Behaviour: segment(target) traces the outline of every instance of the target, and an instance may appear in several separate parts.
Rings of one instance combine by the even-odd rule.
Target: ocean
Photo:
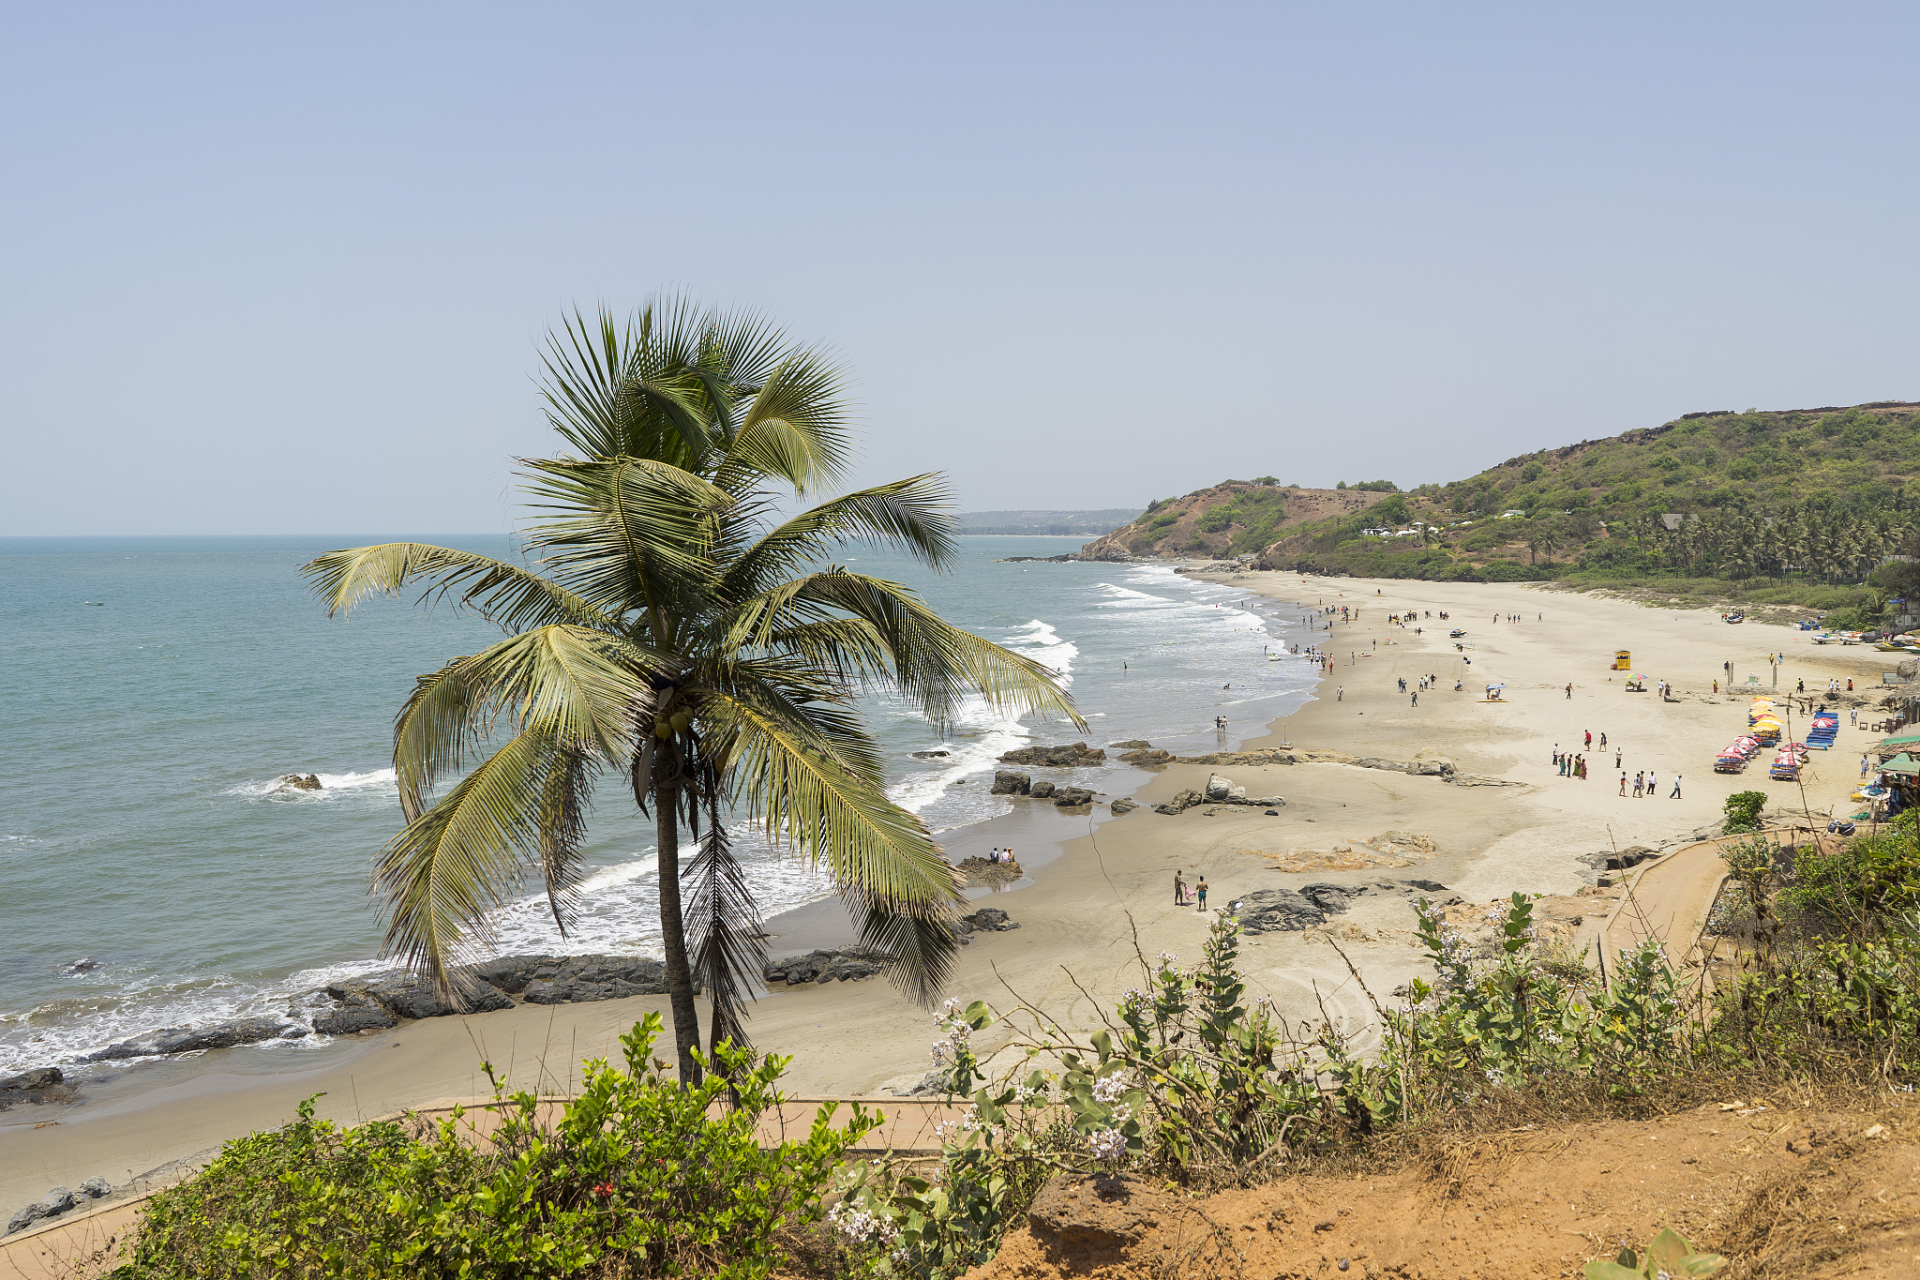
[[[330,621],[296,568],[325,549],[390,540],[386,537],[0,539],[0,1074],[75,1060],[113,1041],[161,1027],[192,1027],[262,1012],[300,1019],[302,1001],[327,982],[380,970],[381,915],[367,893],[370,859],[401,824],[389,750],[392,718],[419,675],[499,638],[491,625],[454,609],[384,599]],[[964,707],[944,739],[896,698],[871,696],[867,713],[891,764],[891,795],[950,841],[1015,803],[987,792],[1000,753],[1022,745],[1143,738],[1180,754],[1229,748],[1311,697],[1315,671],[1305,659],[1267,660],[1293,643],[1310,644],[1293,608],[1226,585],[1192,581],[1159,564],[1004,563],[1077,548],[1077,539],[968,536],[953,572],[938,576],[889,551],[850,545],[837,562],[914,586],[949,621],[1036,658],[1061,674],[1091,728],[997,715],[977,700]],[[571,938],[560,938],[535,885],[494,919],[502,952],[658,952],[651,827],[617,785],[606,785],[592,814],[583,909]],[[746,841],[760,903],[767,915],[831,895],[831,887],[799,861]],[[505,558],[507,537],[421,538]],[[324,1043],[312,1036],[242,1051],[299,1056]],[[315,772],[319,792],[279,791],[276,778]]]

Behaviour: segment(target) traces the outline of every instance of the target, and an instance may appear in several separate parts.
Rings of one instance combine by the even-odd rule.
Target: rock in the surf
[[[1029,795],[1032,787],[1032,780],[1029,774],[1005,770],[998,770],[995,776],[995,780],[990,790],[991,795],[1010,794]]]
[[[278,1039],[297,1039],[309,1034],[309,1028],[270,1016],[258,1016],[227,1021],[200,1028],[163,1028],[110,1045],[81,1059],[86,1062],[113,1061],[140,1057],[173,1055],[208,1049],[226,1048]]]
[[[317,791],[323,789],[322,784],[315,774],[310,773],[305,775],[288,774],[277,779],[276,790]]]
[[[1079,767],[1105,764],[1107,757],[1105,749],[1091,748],[1083,741],[1061,746],[1023,748],[1003,753],[1000,759],[1001,763],[1035,765],[1051,767]]]

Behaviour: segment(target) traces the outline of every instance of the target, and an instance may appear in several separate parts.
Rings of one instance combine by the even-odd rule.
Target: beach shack
[[[1628,671],[1632,669],[1630,650],[1623,649],[1616,651],[1613,666],[1613,670]]]

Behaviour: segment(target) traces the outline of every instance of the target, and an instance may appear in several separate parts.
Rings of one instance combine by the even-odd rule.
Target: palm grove
[[[850,540],[880,541],[937,570],[952,560],[956,530],[939,476],[925,475],[847,493],[783,518],[776,503],[833,484],[846,473],[852,439],[843,377],[827,359],[754,316],[705,311],[680,298],[652,301],[629,320],[572,318],[546,346],[545,413],[567,450],[553,458],[519,460],[534,519],[523,532],[525,565],[413,542],[330,551],[302,568],[331,613],[410,584],[479,612],[507,633],[500,643],[422,676],[395,719],[394,762],[406,826],[378,855],[374,883],[387,912],[387,948],[458,999],[462,965],[491,944],[487,915],[531,876],[543,881],[554,921],[564,935],[583,880],[582,842],[595,785],[612,778],[655,823],[664,964],[682,1079],[701,1074],[696,990],[710,999],[709,1045],[744,1041],[743,1008],[765,959],[753,886],[729,834],[742,823],[825,869],[860,923],[863,941],[892,955],[894,979],[926,1000],[952,967],[957,881],[922,822],[885,798],[883,761],[855,706],[861,692],[883,687],[911,700],[936,727],[972,692],[1004,711],[1078,716],[1045,667],[944,622],[907,587],[829,563],[834,548]]]

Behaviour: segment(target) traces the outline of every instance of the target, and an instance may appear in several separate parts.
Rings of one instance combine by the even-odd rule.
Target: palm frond
[[[777,476],[801,494],[838,480],[845,472],[851,455],[850,410],[844,399],[844,375],[820,352],[804,351],[791,354],[768,373],[740,411],[738,425],[728,434],[726,451],[716,470],[716,481],[731,491],[756,477]]]
[[[765,969],[766,947],[757,909],[745,872],[732,852],[731,843],[715,806],[695,857],[685,865],[682,875],[693,887],[685,909],[693,979],[706,991],[710,1006],[709,1051],[726,1039],[743,1048],[751,1044],[745,1028],[744,1003]]]
[[[947,568],[957,553],[957,526],[944,487],[935,476],[924,475],[839,496],[798,514],[767,531],[727,566],[724,589],[731,598],[742,599],[818,565],[832,550],[852,541],[869,540],[907,551],[932,569]]]
[[[590,626],[611,626],[609,616],[557,583],[520,566],[473,553],[419,543],[397,542],[328,552],[303,565],[299,571],[326,604],[330,616],[347,611],[371,594],[395,594],[410,582],[426,577],[425,597],[442,598],[457,593],[457,603],[481,614],[510,631],[559,622]]]
[[[902,584],[834,568],[798,578],[767,595],[777,603],[761,611],[763,619],[804,616],[809,608],[842,610],[870,626],[892,665],[891,683],[904,695],[918,703],[921,713],[937,728],[943,728],[968,692],[978,692],[993,708],[1011,714],[1035,713],[1065,717],[1084,730],[1087,724],[1056,680],[1057,676],[1040,663],[947,623]],[[767,643],[777,631],[770,626],[762,635],[750,637],[750,642]]]
[[[619,458],[587,460],[528,460],[525,464],[535,478],[528,486],[540,508],[555,513],[529,529],[529,541],[556,577],[583,598],[608,611],[642,608],[657,611],[696,603],[711,580],[706,544],[709,540],[707,513],[732,501],[724,492],[695,474],[647,459]]]
[[[656,655],[631,641],[583,627],[547,626],[507,638],[479,654],[456,659],[437,672],[421,677],[395,722],[394,765],[404,813],[410,822],[423,813],[424,797],[441,778],[461,768],[503,713],[521,730],[536,726],[549,740],[603,763],[622,761],[631,754],[638,716],[646,714],[655,696],[647,675],[660,667]]]
[[[954,906],[959,900],[957,873],[940,856],[924,824],[917,817],[889,801],[879,787],[843,766],[806,722],[774,717],[743,698],[708,692],[705,704],[738,724],[728,768],[749,816],[762,825],[771,841],[793,845],[811,861],[823,864],[848,900],[884,914],[922,920],[926,929],[951,933]],[[946,973],[930,951],[926,982],[937,985]]]
[[[918,1003],[929,1006],[949,982],[959,946],[951,918],[895,910],[890,902],[849,897],[848,905],[860,921],[860,943],[886,954],[891,961],[888,970],[890,980]]]
[[[503,904],[541,857],[540,821],[551,771],[566,768],[565,750],[533,729],[511,739],[452,788],[448,795],[402,829],[381,852],[375,866],[376,889],[388,902],[386,949],[442,991],[460,997],[454,970],[487,950],[495,940],[486,913]]]

